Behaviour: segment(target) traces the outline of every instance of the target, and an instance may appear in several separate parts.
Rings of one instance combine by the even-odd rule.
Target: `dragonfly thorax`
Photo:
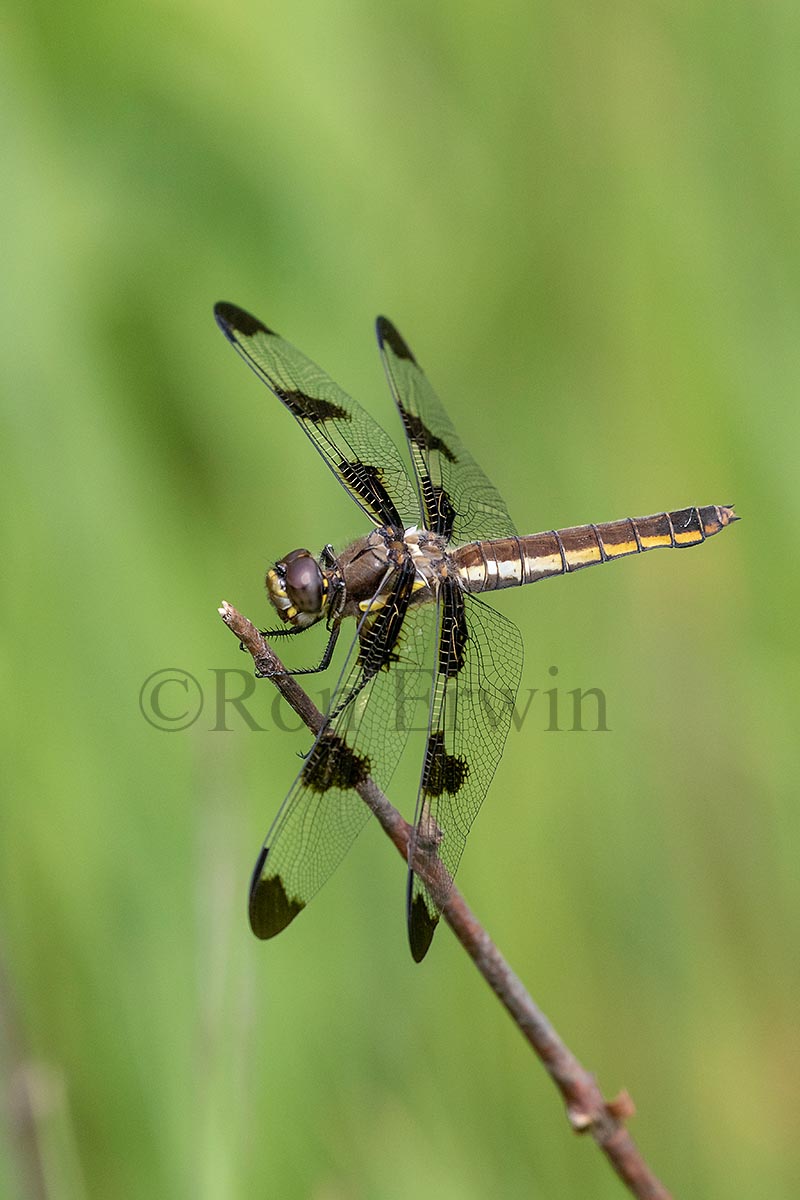
[[[321,619],[326,614],[329,592],[329,580],[321,565],[307,549],[297,549],[288,554],[267,572],[265,582],[269,597],[282,620],[299,628],[307,628]]]

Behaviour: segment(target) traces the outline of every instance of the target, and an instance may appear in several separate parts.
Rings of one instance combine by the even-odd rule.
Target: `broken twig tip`
[[[625,1121],[635,1116],[636,1108],[633,1099],[627,1091],[623,1089],[611,1100],[606,1103],[606,1109],[611,1116],[620,1121]]]
[[[567,1106],[567,1115],[570,1123],[573,1129],[576,1133],[582,1133],[588,1130],[592,1124],[592,1119],[591,1115],[581,1108]]]

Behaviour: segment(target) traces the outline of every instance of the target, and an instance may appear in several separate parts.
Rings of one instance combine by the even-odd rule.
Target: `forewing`
[[[398,571],[389,600],[377,607],[361,622],[330,704],[331,721],[316,740],[268,834],[252,876],[249,907],[251,929],[260,938],[270,938],[283,929],[299,913],[336,868],[370,815],[369,810],[355,789],[370,776],[383,791],[388,787],[414,719],[414,705],[423,672],[427,678],[427,649],[433,642],[435,606],[408,607],[415,571]]]
[[[404,340],[389,320],[379,316],[376,326],[378,341],[392,393],[401,417],[408,442],[427,528],[456,543],[510,535],[516,531],[503,499],[457,436],[444,408]]]
[[[443,903],[458,867],[470,828],[479,810],[499,762],[508,733],[522,669],[523,653],[521,636],[515,624],[483,602],[462,592],[455,581],[447,580],[440,590],[436,661],[431,707],[431,716],[415,819],[414,849],[419,867],[432,872],[437,885],[431,890],[417,871],[410,868],[408,882],[408,930],[412,955],[417,962],[423,958],[432,940]]]
[[[248,364],[290,411],[342,484],[373,522],[404,527],[419,521],[419,500],[399,452],[387,434],[361,406],[344,392],[321,368],[247,312],[227,302],[215,305],[215,317],[223,333]]]

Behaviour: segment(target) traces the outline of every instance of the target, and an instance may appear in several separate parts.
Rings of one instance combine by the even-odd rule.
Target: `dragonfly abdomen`
[[[478,592],[522,585],[626,556],[657,548],[680,548],[699,544],[738,518],[730,506],[709,505],[598,524],[591,524],[519,537],[515,536],[470,543],[451,552],[466,590]]]

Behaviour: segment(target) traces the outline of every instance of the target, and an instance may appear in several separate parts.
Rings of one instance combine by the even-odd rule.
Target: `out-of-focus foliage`
[[[618,1197],[621,1189],[599,1154],[570,1134],[553,1087],[444,928],[420,969],[404,943],[402,864],[373,827],[314,904],[283,937],[262,946],[250,936],[243,907],[249,867],[309,739],[283,732],[268,683],[248,703],[265,729],[255,733],[232,706],[216,730],[215,673],[248,668],[215,612],[222,596],[266,624],[263,567],[294,545],[342,544],[364,526],[291,420],[236,359],[211,322],[211,303],[223,297],[250,308],[313,356],[397,433],[370,328],[380,310],[398,323],[524,532],[693,504],[735,501],[746,520],[693,553],[652,555],[499,598],[526,635],[525,708],[461,866],[462,887],[534,994],[610,1095],[626,1085],[639,1105],[633,1132],[677,1196],[791,1196],[798,1168],[797,468],[800,361],[799,12],[789,4],[404,3],[10,4],[0,54],[3,140],[2,423],[4,757],[0,849],[3,1114],[0,1190],[22,1197],[486,1197]],[[141,684],[164,667],[192,673],[206,705],[188,730],[159,732],[139,712]],[[570,730],[574,688],[604,691],[610,732]],[[414,801],[413,763],[391,791],[406,812]],[[161,705],[173,716],[193,698],[172,684]],[[295,662],[314,659],[323,637],[310,633]]]

